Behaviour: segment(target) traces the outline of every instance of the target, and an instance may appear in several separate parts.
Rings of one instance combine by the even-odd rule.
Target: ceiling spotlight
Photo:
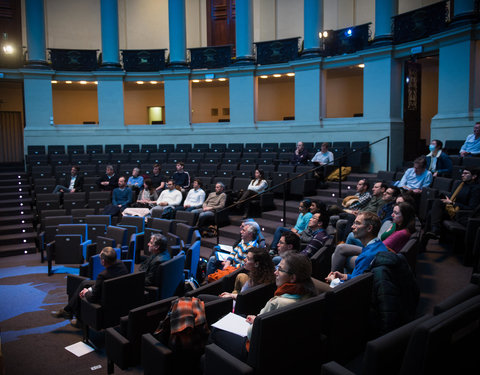
[[[273,74],[273,77],[277,78],[281,77],[281,74]]]
[[[363,64],[360,64],[356,65],[360,68],[364,68],[365,66],[365,64],[361,63]]]
[[[268,77],[267,75],[261,75],[260,78],[265,79],[269,78]]]
[[[222,81],[226,81],[226,78],[220,78],[217,80]]]
[[[194,83],[198,83],[201,81],[197,79],[196,79],[191,81]]]
[[[72,84],[72,81],[65,81],[66,84]]]
[[[150,81],[150,84],[154,85],[158,83],[157,81]]]
[[[52,80],[51,83],[54,84],[58,83],[58,81],[54,80]]]
[[[210,79],[205,79],[205,82],[211,82],[214,80]]]
[[[135,82],[139,85],[143,85],[145,83],[142,81],[137,81]]]
[[[289,72],[291,73],[287,73],[287,76],[291,77],[295,76],[295,73]]]
[[[87,84],[87,81],[85,81],[81,80],[83,81],[78,82],[83,85]]]

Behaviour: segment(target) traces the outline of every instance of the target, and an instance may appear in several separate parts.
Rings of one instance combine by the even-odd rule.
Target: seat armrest
[[[84,299],[81,299],[81,313],[80,317],[82,322],[89,326],[98,331],[102,329],[103,323],[103,307],[99,304],[89,302]]]
[[[106,329],[105,336],[105,348],[106,354],[108,361],[112,361],[118,366],[122,369],[126,369],[129,365],[130,351],[130,341],[126,338],[118,331],[118,327],[111,327]]]
[[[334,361],[332,361],[322,365],[321,370],[321,375],[353,375],[355,374],[338,363]]]
[[[219,299],[205,303],[205,312],[208,325],[210,326],[229,313],[233,310],[233,298],[219,298]]]
[[[141,352],[141,365],[143,368],[145,375],[164,374],[173,374],[175,367],[173,361],[173,353],[171,350],[156,339],[149,333],[142,335]]]
[[[89,278],[84,276],[78,275],[73,275],[69,274],[68,276],[67,274],[67,295],[70,297],[76,290],[80,284],[83,280],[88,280]]]
[[[226,374],[231,375],[249,375],[254,373],[254,370],[248,365],[230,354],[215,344],[208,344],[205,349],[205,364],[204,373],[210,375],[222,375]]]

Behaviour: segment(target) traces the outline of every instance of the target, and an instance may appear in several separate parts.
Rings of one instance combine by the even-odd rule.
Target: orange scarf
[[[279,286],[276,290],[274,294],[276,296],[280,296],[284,294],[295,294],[302,295],[306,294],[306,292],[303,287],[302,285],[295,283],[284,283],[283,285]]]

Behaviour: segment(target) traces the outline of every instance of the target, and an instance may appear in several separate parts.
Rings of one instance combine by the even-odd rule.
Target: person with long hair
[[[257,316],[288,306],[316,295],[317,291],[314,285],[311,277],[312,267],[310,259],[305,255],[294,252],[288,252],[283,257],[275,272],[275,281],[277,288],[273,296],[260,311],[258,315],[248,315],[246,321],[251,324],[248,331],[247,337],[243,337],[236,334],[219,329],[213,328],[209,340],[241,360],[246,360],[248,353],[249,341],[251,337],[252,327]]]
[[[219,298],[231,298],[236,300],[238,293],[243,292],[254,286],[273,283],[275,280],[275,267],[271,257],[265,249],[255,247],[250,249],[247,254],[243,268],[247,273],[239,273],[235,280],[234,288],[232,292],[222,292],[219,296],[205,295],[199,295],[199,298],[205,301],[205,302]]]
[[[154,188],[152,180],[149,178],[145,178],[143,182],[143,188],[140,192],[138,196],[137,201],[137,203],[141,204],[135,207],[146,207],[146,208],[154,206],[158,198],[158,194],[155,188]]]
[[[387,248],[397,253],[401,250],[415,231],[415,211],[412,205],[405,203],[400,203],[396,205],[395,204],[392,215],[392,223],[390,227],[379,236],[379,238]],[[343,272],[344,268],[352,269],[357,257],[362,251],[362,246],[360,246],[349,244],[339,244],[332,255],[331,272],[338,271]]]
[[[250,205],[250,201],[244,202],[244,200],[248,198],[259,194],[265,191],[268,187],[268,182],[266,181],[264,171],[261,169],[256,169],[255,172],[254,177],[249,184],[247,188],[240,197],[237,206],[240,210],[244,210],[243,219],[247,218]]]

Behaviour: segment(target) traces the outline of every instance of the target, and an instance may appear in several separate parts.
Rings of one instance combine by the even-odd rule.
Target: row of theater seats
[[[39,155],[46,154],[50,155],[61,154],[74,154],[131,153],[166,153],[175,152],[179,153],[196,152],[251,152],[255,151],[260,152],[291,152],[295,150],[296,146],[296,142],[287,142],[285,143],[233,143],[225,144],[221,143],[213,144],[144,144],[127,144],[122,146],[118,144],[96,145],[68,145],[66,149],[64,145],[30,145],[27,149],[27,155]],[[353,142],[345,141],[329,143],[331,147],[348,148],[356,148],[368,146],[368,142],[364,141]],[[320,150],[322,142],[304,142],[305,148],[310,151]]]

